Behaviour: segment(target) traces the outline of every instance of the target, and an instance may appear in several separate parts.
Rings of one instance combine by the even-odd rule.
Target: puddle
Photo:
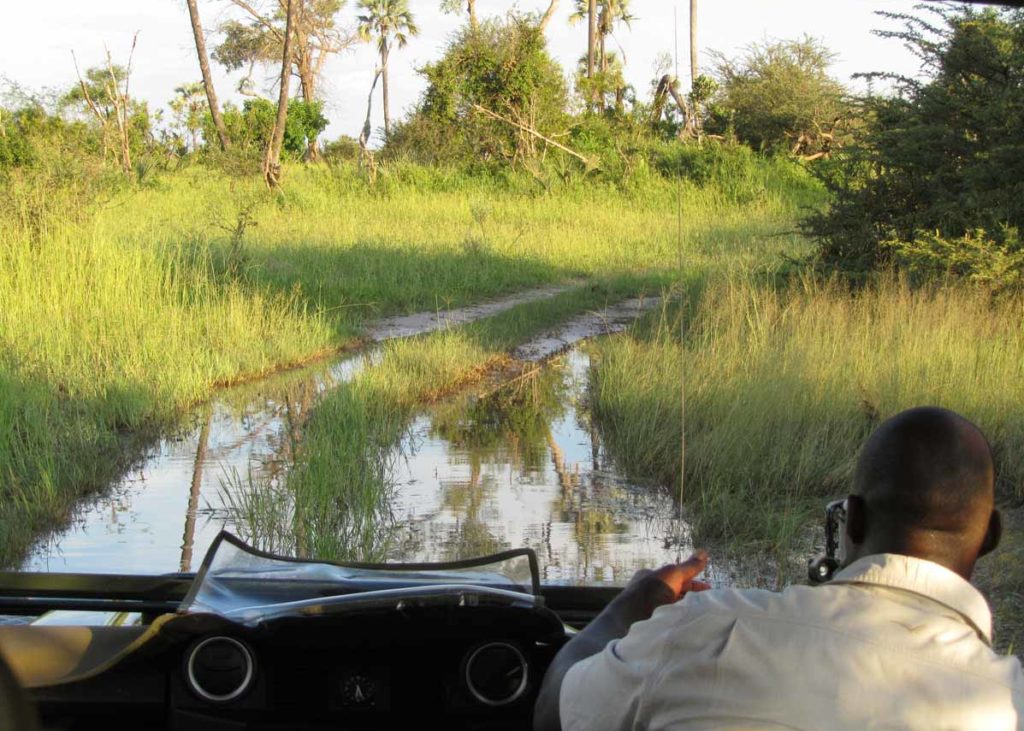
[[[545,583],[625,583],[637,569],[676,560],[680,531],[676,503],[667,492],[654,486],[634,484],[618,475],[583,405],[590,359],[584,350],[575,349],[556,360],[529,383],[519,383],[480,400],[440,406],[417,417],[403,444],[403,457],[395,471],[395,495],[392,506],[396,544],[389,557],[398,560],[427,561],[448,560],[522,546],[536,550]]]
[[[406,428],[388,474],[392,489],[385,514],[373,528],[391,560],[443,560],[527,545],[537,551],[545,582],[623,584],[636,569],[676,559],[681,528],[672,497],[660,489],[630,483],[617,473],[583,405],[589,361],[586,351],[576,347],[513,388],[501,388],[485,398],[453,401],[419,413]],[[137,573],[158,573],[194,570],[216,533],[226,527],[252,539],[258,531],[231,507],[238,504],[231,491],[255,491],[261,484],[280,491],[295,435],[321,394],[366,367],[373,353],[363,353],[338,362],[222,394],[220,400],[196,416],[196,425],[186,436],[161,440],[140,464],[103,495],[82,506],[68,528],[40,542],[22,566],[23,570]],[[541,360],[583,338],[620,328],[657,300],[632,301],[575,319],[516,352],[522,359]],[[373,331],[375,339],[409,334],[397,318]],[[519,295],[515,303],[557,294],[559,287]],[[496,312],[482,307],[461,309],[459,317],[473,319]],[[286,506],[276,511],[281,521],[289,520]],[[295,533],[291,522],[280,531]]]

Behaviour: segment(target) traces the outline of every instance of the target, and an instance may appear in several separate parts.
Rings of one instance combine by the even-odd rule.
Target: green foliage
[[[1024,287],[1024,245],[1021,241],[1017,229],[1011,228],[992,238],[984,229],[973,230],[958,238],[945,238],[936,233],[920,234],[910,241],[893,240],[883,241],[880,245],[897,265],[905,269],[918,281],[962,278],[995,291],[1018,289]]]
[[[865,129],[861,139],[820,172],[834,199],[828,213],[808,219],[809,230],[821,238],[821,258],[829,266],[860,272],[889,265],[906,266],[919,275],[927,272],[959,275],[995,286],[1020,286],[1019,231],[1024,224],[1024,126],[1020,112],[1024,107],[1024,16],[1017,12],[969,9],[936,9],[943,21],[941,28],[907,16],[894,16],[906,22],[906,31],[891,34],[914,47],[931,76],[923,81],[899,79],[899,97],[871,97],[865,101]]]
[[[241,152],[256,156],[261,155],[268,145],[276,114],[276,104],[264,98],[246,100],[241,110],[230,104],[225,105],[222,113],[229,140]],[[325,129],[329,122],[323,114],[323,104],[319,101],[307,102],[300,99],[294,99],[289,102],[282,151],[284,158],[294,160],[301,159],[307,150],[308,142],[314,139]],[[203,133],[206,140],[217,140],[211,116],[207,112],[203,120]]]
[[[720,91],[714,102],[716,109],[706,126],[707,131],[723,133],[729,126],[740,141],[762,151],[784,150],[807,155],[831,149],[838,126],[849,116],[845,88],[828,74],[828,67],[835,56],[817,40],[806,37],[800,40],[784,41],[767,41],[749,46],[742,57],[730,60],[718,54],[716,68]],[[699,91],[707,91],[703,82]]]
[[[421,70],[429,85],[418,108],[409,120],[395,129],[384,151],[391,157],[403,155],[419,161],[471,164],[494,161],[520,163],[536,158],[544,144],[517,125],[525,125],[548,137],[563,132],[565,124],[566,89],[560,68],[547,52],[544,38],[531,18],[511,14],[505,19],[484,21],[475,32],[465,30],[452,41],[441,60],[426,66]],[[499,115],[507,121],[492,118],[487,112]]]
[[[360,154],[360,148],[357,140],[347,135],[341,135],[337,139],[327,142],[324,146],[322,152],[323,159],[329,162],[333,162],[354,161],[358,159]]]
[[[25,108],[13,113],[0,108],[0,172],[31,164],[35,158],[36,152],[29,139],[27,128],[32,126],[33,118],[43,111],[30,108]]]

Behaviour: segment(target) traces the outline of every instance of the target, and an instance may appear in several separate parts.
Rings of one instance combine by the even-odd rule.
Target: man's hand
[[[572,665],[603,650],[610,641],[624,637],[633,623],[649,619],[657,607],[676,602],[690,591],[702,591],[711,587],[695,578],[706,569],[708,558],[704,551],[699,551],[682,563],[667,565],[655,570],[646,569],[637,572],[620,594],[584,629],[563,646],[553,660],[544,678],[535,708],[534,719],[534,731],[560,731],[559,704],[560,690],[565,674]]]
[[[678,601],[689,591],[702,591],[710,588],[708,584],[695,579],[707,568],[708,554],[701,550],[682,563],[665,565],[655,570],[645,569],[638,571],[617,598],[612,601],[598,619],[608,614],[613,615],[617,623],[624,624],[626,632],[634,622],[648,619],[658,607]]]

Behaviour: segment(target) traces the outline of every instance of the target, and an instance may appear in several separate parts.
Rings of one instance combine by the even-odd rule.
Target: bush
[[[359,158],[360,150],[359,144],[357,140],[347,135],[342,135],[336,139],[325,144],[322,153],[324,159],[328,162],[341,162],[354,161]]]
[[[827,73],[834,55],[817,40],[807,37],[800,40],[766,42],[751,45],[743,57],[733,60],[719,56],[716,71],[720,92],[712,99],[705,127],[708,132],[733,133],[741,141],[761,151],[782,151],[810,155],[830,150],[841,125],[849,115],[845,88]]]
[[[419,162],[472,164],[493,161],[523,163],[535,159],[544,148],[544,143],[518,125],[526,126],[549,137],[565,131],[567,92],[561,69],[547,51],[544,37],[532,18],[511,14],[504,21],[492,20],[481,23],[477,29],[465,29],[449,46],[442,59],[420,69],[429,84],[420,104],[409,120],[394,130],[384,150],[385,156],[410,158]],[[487,113],[503,117],[507,122],[495,118]]]
[[[883,250],[887,250],[897,264],[906,269],[917,281],[945,278],[961,278],[1000,291],[1020,288],[1024,281],[1024,248],[1016,228],[1001,232],[997,237],[992,237],[982,228],[953,239],[945,238],[936,233],[920,234],[910,241],[892,240],[880,243]]]
[[[241,110],[229,103],[224,106],[223,117],[228,137],[232,147],[238,148],[236,155],[260,156],[267,147],[273,128],[277,110],[276,104],[266,99],[258,98],[245,101]],[[295,160],[302,159],[310,141],[316,139],[330,122],[323,114],[321,101],[308,102],[298,99],[289,101],[287,119],[282,147],[282,158]],[[218,140],[211,116],[207,112],[203,122],[203,137],[208,141]],[[207,144],[207,151],[217,155],[213,145]]]
[[[834,201],[827,212],[807,219],[807,229],[820,239],[819,257],[826,266],[861,274],[877,268],[904,267],[919,275],[961,276],[999,288],[1021,286],[1019,231],[1024,224],[1024,131],[1020,111],[1024,106],[1024,15],[1012,11],[935,9],[945,24],[940,28],[903,15],[907,30],[891,34],[912,45],[934,74],[926,81],[898,79],[900,95],[892,98],[873,97],[865,100],[865,130],[860,139],[819,172]]]

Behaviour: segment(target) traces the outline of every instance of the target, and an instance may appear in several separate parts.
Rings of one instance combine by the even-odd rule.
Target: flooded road
[[[656,487],[633,484],[618,474],[584,405],[590,361],[586,349],[577,346],[526,378],[483,395],[460,397],[422,411],[407,425],[390,461],[388,506],[376,527],[378,543],[389,560],[445,560],[526,545],[537,552],[545,582],[623,584],[636,569],[676,559],[681,528],[672,497]],[[227,393],[197,416],[193,429],[176,439],[165,439],[108,493],[83,506],[67,529],[39,543],[23,566],[24,570],[151,573],[194,570],[214,536],[224,527],[258,543],[267,526],[256,526],[239,505],[256,502],[265,488],[271,501],[281,490],[301,424],[321,394],[347,380],[371,361],[372,354],[364,354]],[[581,338],[620,329],[654,301],[595,313],[534,341],[515,355],[525,360],[545,358]],[[295,530],[285,505],[259,519],[280,522],[274,529],[284,535]]]

